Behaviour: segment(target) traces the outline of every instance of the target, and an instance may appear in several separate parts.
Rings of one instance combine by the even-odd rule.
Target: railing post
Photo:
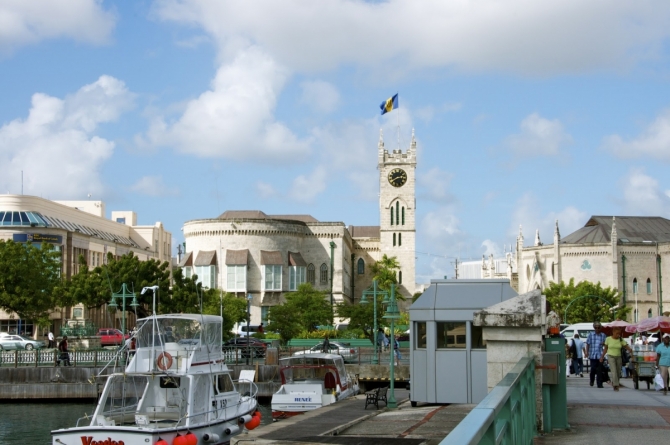
[[[18,366],[18,350],[15,350],[14,353],[14,367],[17,368]]]
[[[96,349],[94,352],[94,358],[93,367],[96,368],[97,368],[98,355],[98,351]]]
[[[39,359],[39,350],[35,349],[34,351],[35,355],[35,367],[38,367]]]

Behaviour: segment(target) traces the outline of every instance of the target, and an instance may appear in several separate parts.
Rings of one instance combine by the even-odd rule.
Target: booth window
[[[438,349],[450,349],[455,348],[462,349],[466,348],[466,322],[437,322],[437,340],[436,344]]]
[[[477,326],[471,325],[471,349],[486,349],[486,342],[483,338],[483,330],[481,326]]]
[[[415,348],[418,349],[426,349],[427,326],[426,322],[415,322],[416,329]]]

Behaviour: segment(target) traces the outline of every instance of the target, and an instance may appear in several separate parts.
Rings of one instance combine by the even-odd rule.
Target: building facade
[[[620,304],[631,307],[629,322],[636,322],[641,319],[656,316],[670,310],[670,299],[663,295],[663,288],[670,290],[670,220],[659,217],[634,217],[592,216],[583,227],[564,238],[561,237],[557,220],[554,235],[553,244],[545,245],[540,241],[540,234],[536,232],[534,246],[524,247],[524,237],[521,229],[517,238],[518,292],[524,293],[534,289],[544,289],[552,282],[568,281],[574,277],[575,283],[582,281],[600,282],[603,287],[611,287],[619,290]]]
[[[61,252],[61,274],[66,280],[79,271],[78,256],[83,255],[90,269],[106,262],[108,252],[117,257],[131,252],[141,260],[171,261],[171,235],[159,221],[151,226],[137,226],[137,215],[133,211],[111,212],[111,219],[105,218],[105,204],[101,201],[52,201],[34,196],[18,195],[0,195],[0,239],[35,243],[48,242]],[[81,306],[56,309],[51,315],[52,328],[57,335],[61,326],[67,323],[80,323],[87,320],[99,327],[120,327],[120,310],[113,319],[105,308],[89,310]],[[10,314],[0,310],[0,332],[14,332],[35,336],[39,333],[31,320],[19,320],[16,314]]]
[[[370,266],[385,254],[398,260],[400,267],[398,273],[399,293],[410,298],[415,291],[415,218],[416,204],[415,191],[416,141],[413,134],[410,146],[404,153],[400,148],[389,153],[380,134],[378,153],[380,226],[346,226],[344,222],[322,222],[310,215],[268,215],[258,210],[227,211],[216,218],[192,220],[184,223],[185,255],[179,262],[186,275],[196,274],[203,285],[245,297],[251,296],[251,322],[257,324],[266,320],[269,308],[282,303],[285,294],[296,290],[301,283],[310,283],[317,289],[326,291],[333,305],[343,302],[356,303],[372,281]]]

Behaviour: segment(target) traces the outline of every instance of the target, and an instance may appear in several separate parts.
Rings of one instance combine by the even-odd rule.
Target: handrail
[[[521,359],[503,379],[440,443],[440,445],[514,444],[525,445],[531,445],[536,434],[535,383],[535,362],[533,357],[526,357]]]

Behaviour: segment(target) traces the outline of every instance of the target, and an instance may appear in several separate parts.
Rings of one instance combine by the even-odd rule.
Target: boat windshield
[[[108,378],[111,379],[109,386],[109,390],[106,395],[105,399],[100,401],[101,412],[98,414],[109,417],[119,417],[123,418],[124,414],[134,415],[138,405],[139,401],[144,393],[148,383],[148,377],[140,376],[115,375]]]
[[[284,377],[285,381],[291,382],[302,381],[322,381],[328,372],[332,373],[335,368],[340,375],[345,375],[346,370],[343,366],[338,366],[338,361],[331,358],[319,358],[306,356],[300,357],[292,357],[280,360],[280,364],[281,372]]]
[[[154,324],[153,319],[149,318],[139,329],[137,335],[137,344],[138,348],[163,345],[166,343],[178,343],[182,345],[194,347],[199,345],[201,341],[202,329],[200,321],[177,318],[158,318]]]

